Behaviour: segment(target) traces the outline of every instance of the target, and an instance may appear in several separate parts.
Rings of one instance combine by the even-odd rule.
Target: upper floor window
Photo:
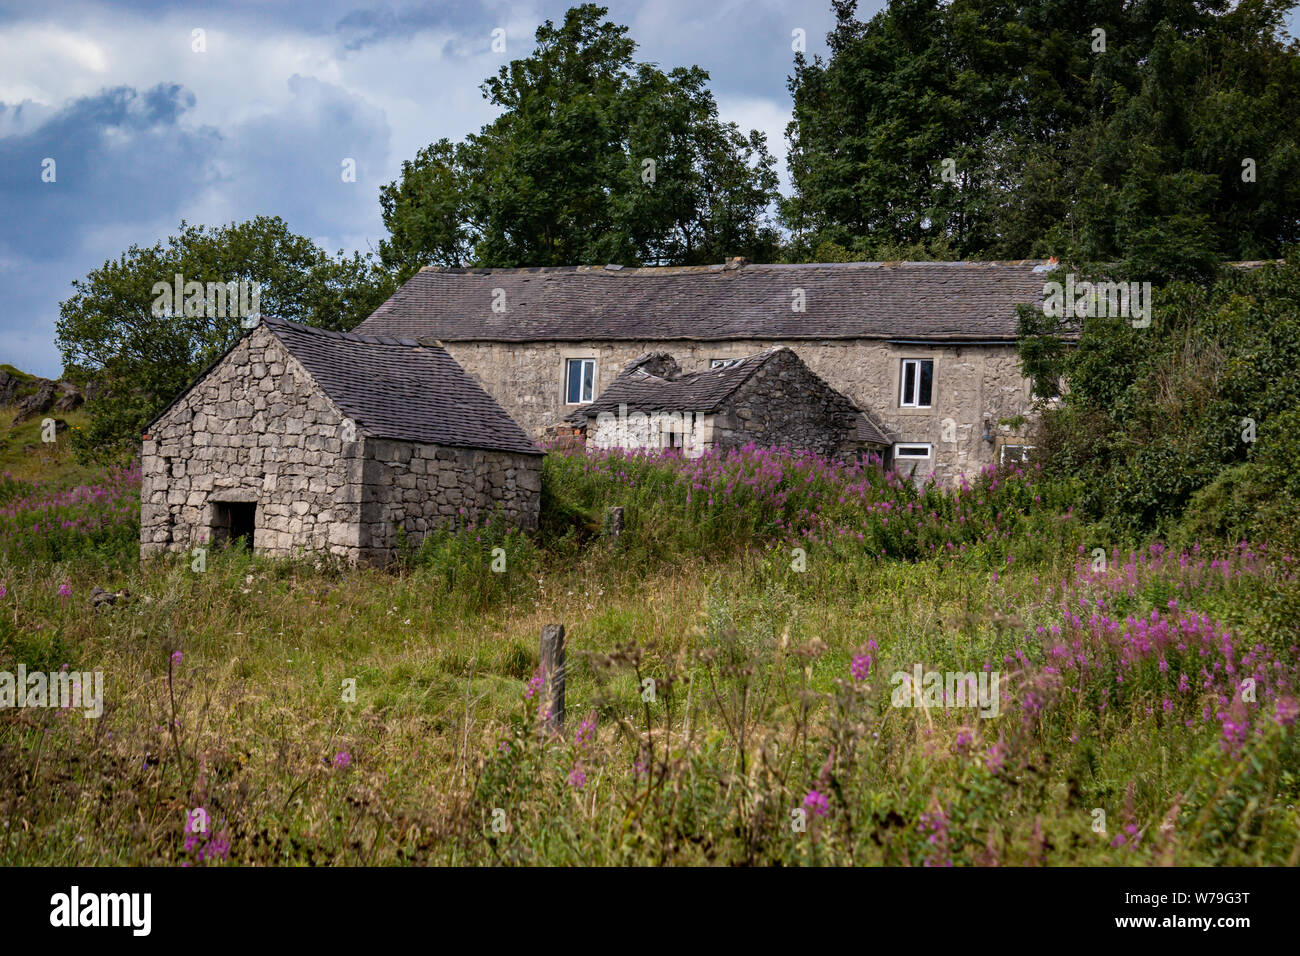
[[[710,369],[726,368],[735,365],[740,359],[731,359],[715,358],[710,360]]]
[[[932,404],[933,360],[927,359],[902,359],[900,407],[930,408]]]
[[[566,380],[566,404],[580,404],[592,402],[594,398],[595,358],[567,359]]]

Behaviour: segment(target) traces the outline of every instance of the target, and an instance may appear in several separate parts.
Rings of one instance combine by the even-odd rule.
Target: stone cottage
[[[327,552],[354,563],[382,564],[391,559],[403,534],[415,546],[428,531],[498,512],[516,526],[535,528],[539,517],[541,452],[518,425],[441,348],[398,337],[337,333],[266,317],[243,337],[148,425],[142,446],[141,554],[190,548],[241,536],[259,553],[285,556],[301,552]]]
[[[570,414],[569,422],[576,426],[589,447],[661,450],[678,447],[686,457],[697,457],[709,449],[728,450],[751,444],[809,450],[828,457],[857,457],[867,450],[886,456],[890,442],[870,418],[812,372],[789,347],[778,347],[685,375],[668,352],[647,353],[632,362],[595,401]]]
[[[667,351],[688,375],[781,345],[794,350],[813,373],[860,408],[873,411],[890,439],[892,461],[919,477],[933,472],[948,480],[1027,450],[1022,423],[1032,418],[1031,390],[1016,354],[1019,304],[1041,307],[1047,262],[881,262],[761,265],[733,259],[722,265],[695,267],[426,268],[414,276],[356,330],[363,333],[408,337],[442,346],[533,436],[540,436],[601,395],[628,364],[647,351]]]

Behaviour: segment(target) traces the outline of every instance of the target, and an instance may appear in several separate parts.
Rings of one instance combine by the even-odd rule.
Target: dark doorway
[[[212,536],[213,542],[233,545],[241,541],[250,553],[253,548],[256,519],[256,504],[252,502],[214,502]]]

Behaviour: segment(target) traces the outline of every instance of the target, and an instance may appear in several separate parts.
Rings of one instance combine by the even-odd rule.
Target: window
[[[906,359],[902,360],[900,407],[930,408],[932,403],[933,360],[927,359]]]
[[[1029,452],[1036,446],[1028,445],[1004,444],[1000,450],[1000,464],[1026,464],[1029,460]]]
[[[592,402],[594,397],[595,359],[571,359],[567,361],[566,380],[566,404],[580,404]]]
[[[931,445],[927,444],[896,444],[894,447],[894,458],[897,460],[919,460],[931,458]]]
[[[727,368],[733,366],[739,362],[739,359],[729,359],[715,358],[710,360],[710,370],[722,368]]]

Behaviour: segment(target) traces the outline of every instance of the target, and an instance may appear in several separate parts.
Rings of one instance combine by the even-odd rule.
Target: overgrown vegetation
[[[1300,266],[1289,260],[1249,270],[1227,268],[1214,284],[1172,283],[1156,291],[1150,327],[1137,328],[1124,318],[1091,318],[1060,324],[1039,313],[1024,315],[1022,357],[1040,395],[1063,390],[1062,407],[1044,412],[1037,444],[1049,476],[1075,481],[1081,511],[1110,528],[1103,536],[1117,543],[1160,533],[1181,547],[1199,540],[1268,541],[1283,551],[1300,551],[1300,514],[1294,465],[1300,458],[1300,397],[1293,386],[1300,380]]]
[[[1096,560],[1094,531],[1063,506],[1063,487],[1035,473],[989,472],[950,494],[894,480],[870,464],[848,467],[797,455],[752,451],[723,460],[547,456],[543,529],[533,538],[507,533],[493,521],[436,536],[385,572],[255,558],[239,548],[211,553],[201,574],[186,555],[140,563],[125,539],[116,553],[47,555],[19,545],[0,552],[0,660],[48,670],[105,671],[105,715],[29,708],[0,711],[0,863],[500,863],[1293,864],[1300,860],[1295,721],[1299,587],[1288,558],[1247,548],[1178,555],[1157,545]],[[896,707],[897,679],[919,664],[927,671],[1001,674],[996,717],[939,697]],[[539,733],[537,634],[551,621],[568,626],[568,722],[561,735]],[[601,525],[606,507],[625,507],[626,529],[614,540]],[[130,594],[96,611],[86,601],[92,585]],[[186,824],[198,807],[211,823],[204,832]]]

